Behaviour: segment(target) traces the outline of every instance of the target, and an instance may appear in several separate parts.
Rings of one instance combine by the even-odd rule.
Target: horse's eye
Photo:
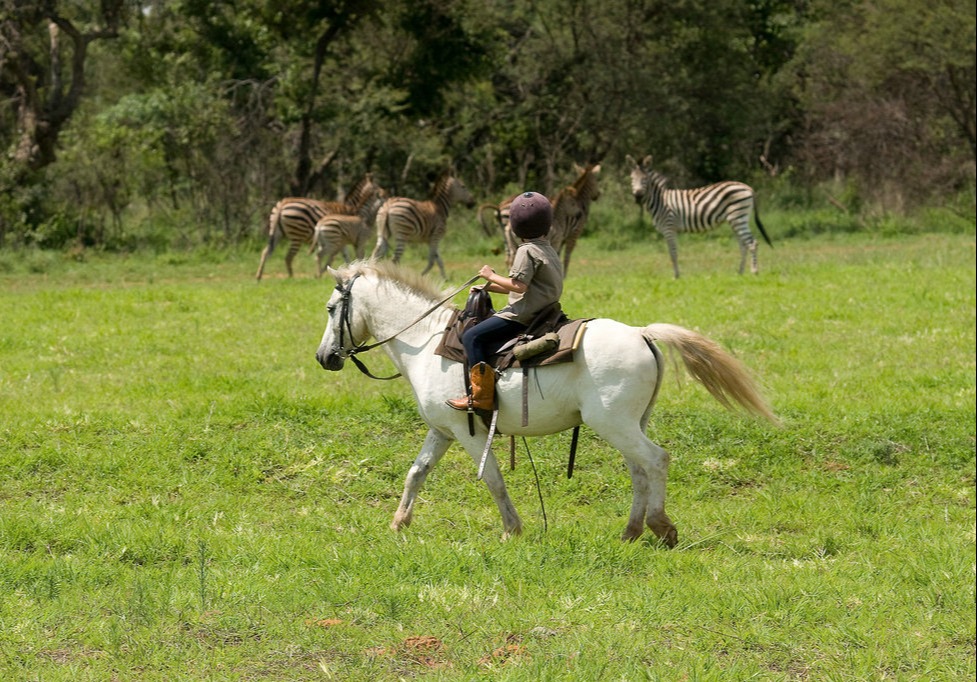
[[[335,304],[328,304],[327,307],[327,313],[331,316],[334,312],[336,307]]]

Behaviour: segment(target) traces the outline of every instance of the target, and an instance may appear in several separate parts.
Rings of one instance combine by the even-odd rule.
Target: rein
[[[427,317],[456,295],[479,279],[479,275],[475,275],[458,288],[436,303],[430,308],[399,331],[382,340],[369,344],[357,344],[347,352],[347,356],[363,374],[373,379],[380,380],[391,380],[401,377],[400,373],[387,377],[379,377],[374,375],[356,355],[383,345],[391,341]],[[337,284],[336,289],[342,294],[343,308],[340,324],[340,347],[343,347],[343,335],[347,332],[352,343],[353,341],[351,322],[351,292],[353,283],[360,276],[356,274],[343,286]]]

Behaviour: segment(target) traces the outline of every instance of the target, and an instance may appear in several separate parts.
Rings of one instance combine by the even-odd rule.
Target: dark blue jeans
[[[488,362],[488,358],[509,340],[517,336],[526,329],[526,326],[518,322],[504,319],[493,315],[474,326],[464,333],[462,340],[468,358],[469,366],[473,367],[480,362]]]

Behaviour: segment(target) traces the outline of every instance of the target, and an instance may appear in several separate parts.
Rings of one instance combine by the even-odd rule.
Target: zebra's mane
[[[589,164],[571,186],[577,194],[586,189],[589,193],[597,185],[597,175],[599,171],[596,164]]]
[[[669,184],[668,178],[656,170],[648,169],[645,172],[644,184],[646,188],[655,187],[662,189],[666,189]]]
[[[398,286],[424,298],[429,299],[432,303],[443,299],[448,292],[441,290],[427,275],[422,275],[416,271],[388,260],[381,261],[369,260],[357,260],[342,266],[338,271],[344,280],[357,275],[374,275],[380,279],[392,282]],[[451,303],[446,303],[444,307],[451,307]]]

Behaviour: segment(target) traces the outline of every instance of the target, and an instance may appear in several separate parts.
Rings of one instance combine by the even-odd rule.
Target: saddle
[[[526,330],[504,345],[488,360],[498,373],[511,368],[524,368],[571,362],[590,318],[570,320],[565,314],[557,301],[540,312]],[[435,353],[450,360],[467,364],[466,352],[460,339],[467,330],[495,313],[489,293],[478,288],[470,294],[464,308],[454,313],[447,326]]]

